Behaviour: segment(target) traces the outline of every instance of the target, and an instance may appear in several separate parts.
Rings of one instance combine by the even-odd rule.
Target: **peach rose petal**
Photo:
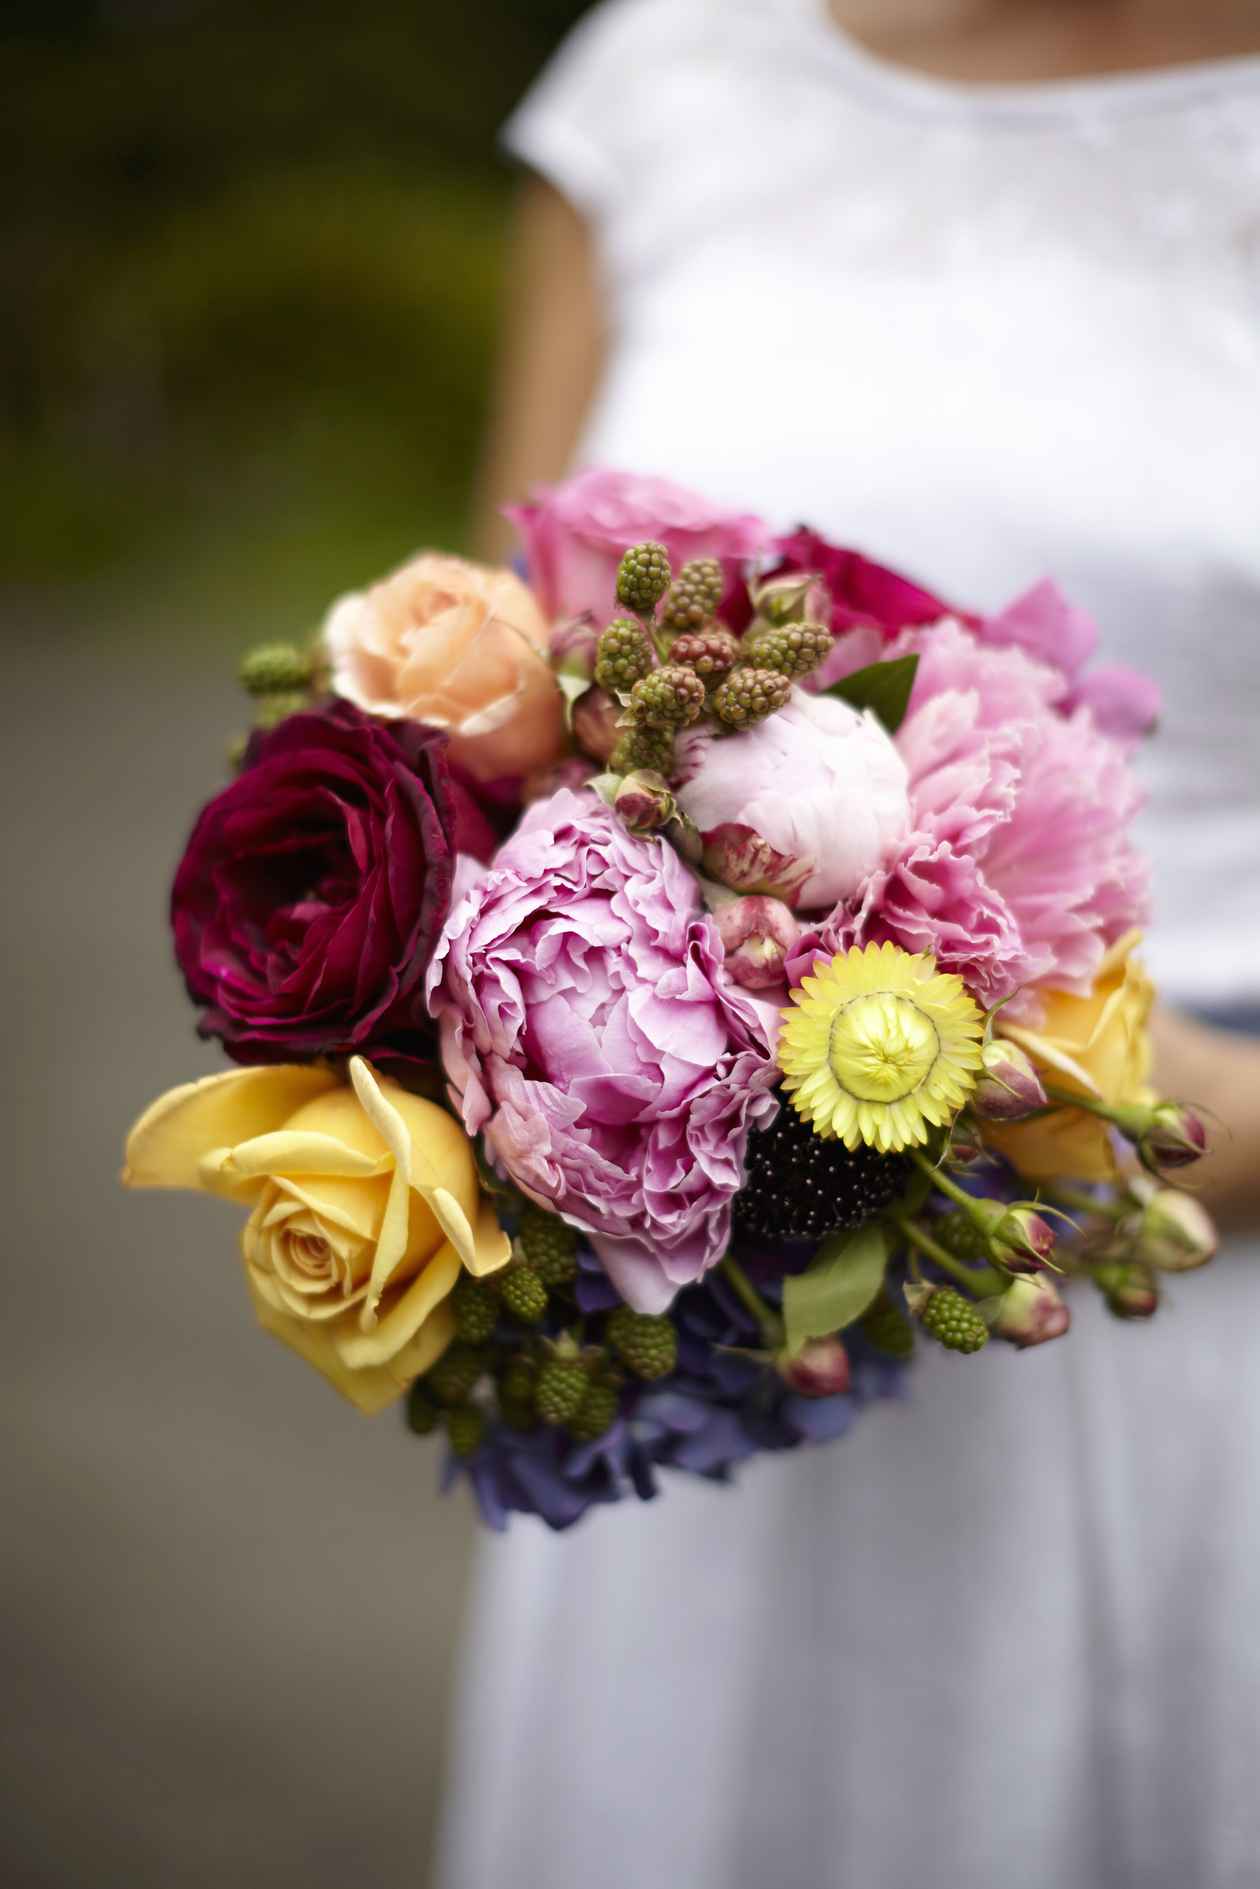
[[[122,1180],[127,1186],[200,1189],[208,1185],[200,1166],[208,1153],[274,1131],[304,1104],[337,1086],[337,1077],[328,1071],[296,1064],[233,1070],[179,1086],[157,1099],[141,1116],[128,1134]]]

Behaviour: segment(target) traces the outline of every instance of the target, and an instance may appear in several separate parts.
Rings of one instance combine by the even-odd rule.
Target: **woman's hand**
[[[1205,1115],[1211,1141],[1210,1153],[1186,1175],[1186,1184],[1199,1194],[1224,1228],[1244,1229],[1260,1226],[1260,1039],[1217,1029],[1173,1011],[1161,1010],[1154,1017],[1152,1030],[1155,1052],[1155,1083],[1161,1094],[1199,1107]]]

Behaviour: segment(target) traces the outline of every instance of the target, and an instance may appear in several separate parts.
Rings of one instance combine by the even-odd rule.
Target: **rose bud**
[[[580,614],[562,620],[552,627],[549,640],[549,653],[552,666],[558,674],[588,680],[593,678],[598,649],[599,632],[590,614]]]
[[[1000,1263],[1012,1272],[1040,1272],[1055,1248],[1055,1234],[1048,1222],[1028,1203],[1005,1204],[997,1201],[977,1199],[973,1208],[977,1219],[983,1219],[988,1237]]]
[[[805,621],[830,623],[832,606],[830,594],[821,579],[810,573],[793,572],[769,579],[751,589],[751,600],[755,616],[775,628]],[[755,625],[751,634],[756,635]]]
[[[612,804],[618,815],[633,833],[648,833],[656,831],[667,824],[674,817],[675,809],[674,799],[663,777],[655,771],[645,769],[631,772],[622,779],[615,792]]]
[[[623,710],[613,697],[600,687],[592,687],[578,698],[572,710],[571,725],[573,735],[578,745],[597,760],[607,761],[618,743],[621,731],[619,725]]]
[[[784,962],[788,954],[796,945],[802,928],[782,900],[763,895],[750,895],[726,901],[717,908],[714,917],[726,954],[726,967],[734,982],[747,989],[762,991],[785,982]]]
[[[1062,1336],[1069,1330],[1071,1319],[1070,1309],[1051,1282],[1044,1279],[1021,1278],[1016,1280],[996,1299],[997,1310],[991,1326],[992,1334],[1022,1349],[1037,1345]]]
[[[1136,1143],[1142,1164],[1152,1171],[1189,1165],[1201,1158],[1207,1148],[1207,1133],[1202,1119],[1191,1109],[1178,1103],[1161,1102],[1151,1110],[1149,1124]]]
[[[988,1156],[988,1151],[972,1123],[963,1115],[955,1121],[946,1153],[946,1162],[952,1166],[968,1167]]]
[[[1020,1120],[1047,1104],[1047,1096],[1039,1074],[1027,1053],[1006,1039],[994,1038],[985,1045],[982,1054],[982,1070],[970,1103],[981,1119],[999,1122]]]
[[[1211,1217],[1196,1198],[1171,1187],[1150,1190],[1137,1231],[1134,1250],[1138,1260],[1161,1271],[1176,1272],[1192,1270],[1209,1262],[1217,1250],[1217,1233]]]
[[[803,1396],[819,1398],[843,1394],[850,1389],[850,1362],[844,1346],[837,1337],[810,1340],[794,1357],[782,1353],[776,1361],[779,1374],[790,1389]]]
[[[1149,1267],[1139,1262],[1107,1264],[1094,1269],[1093,1280],[1102,1292],[1109,1310],[1121,1319],[1143,1319],[1153,1316],[1158,1308],[1160,1297],[1158,1285]]]

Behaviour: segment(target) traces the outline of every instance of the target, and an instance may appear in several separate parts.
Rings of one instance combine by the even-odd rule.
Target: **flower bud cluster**
[[[618,774],[651,772],[667,786],[675,776],[674,742],[677,732],[708,719],[726,734],[750,728],[787,705],[794,682],[818,666],[831,647],[830,631],[806,612],[826,609],[826,597],[815,581],[792,576],[753,588],[754,617],[742,641],[715,617],[724,584],[722,565],[714,558],[693,559],[674,574],[663,546],[651,542],[634,546],[623,556],[617,579],[617,601],[630,615],[616,617],[599,636],[595,649],[592,684],[575,702],[570,723],[578,745]],[[633,824],[646,825],[636,810]],[[632,794],[626,805],[639,808]]]

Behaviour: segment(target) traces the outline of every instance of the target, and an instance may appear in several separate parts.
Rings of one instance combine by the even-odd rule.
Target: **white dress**
[[[977,87],[920,78],[864,54],[827,22],[821,0],[613,0],[590,13],[513,121],[508,143],[584,208],[598,233],[615,327],[610,364],[581,457],[668,474],[787,526],[803,518],[964,603],[990,609],[1049,571],[1102,623],[1109,657],[1153,670],[1165,690],[1165,728],[1145,756],[1158,911],[1149,957],[1170,997],[1201,1009],[1260,1005],[1260,58],[1094,81]],[[840,1443],[752,1464],[731,1492],[676,1480],[656,1503],[599,1511],[559,1538],[528,1517],[481,1548],[439,1877],[444,1889],[963,1889],[1237,1889],[1260,1883],[1260,1254],[1236,1249],[1177,1287],[1152,1325],[1119,1326],[1081,1292],[1070,1339],[1032,1352],[921,1356],[909,1403],[877,1407]]]

